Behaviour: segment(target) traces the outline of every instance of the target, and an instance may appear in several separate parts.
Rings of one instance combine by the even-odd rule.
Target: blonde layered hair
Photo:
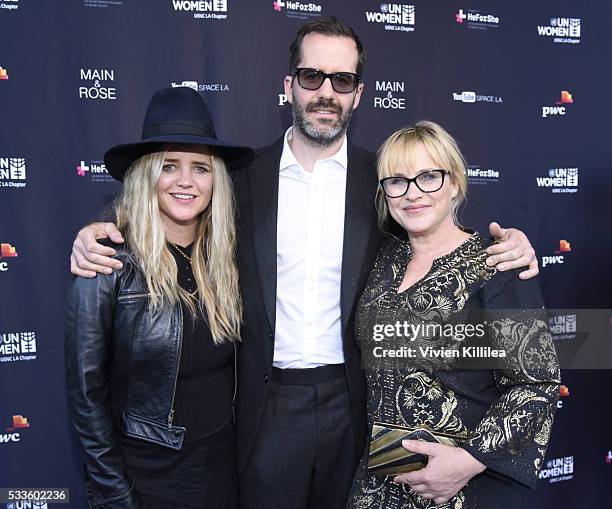
[[[414,166],[416,149],[419,144],[423,145],[431,158],[440,169],[444,169],[450,171],[450,178],[457,187],[458,191],[451,205],[451,211],[454,223],[459,226],[458,213],[459,207],[466,198],[467,192],[466,162],[453,137],[439,125],[430,121],[421,121],[412,126],[402,128],[394,132],[387,138],[378,151],[377,171],[379,180],[384,178],[393,176],[395,171],[402,168],[409,168]],[[379,227],[385,231],[389,215],[389,211],[385,195],[379,185],[376,196],[376,206]]]
[[[117,224],[146,281],[152,308],[157,309],[165,305],[174,306],[180,301],[184,303],[195,317],[197,310],[206,316],[215,344],[239,340],[242,308],[235,257],[236,233],[234,221],[234,202],[232,184],[224,162],[220,157],[212,154],[212,161],[214,184],[211,203],[201,215],[197,227],[191,259],[192,268],[197,284],[199,298],[189,294],[178,285],[176,262],[168,247],[156,193],[156,185],[162,171],[165,152],[155,152],[141,157],[132,163],[125,176],[123,190],[115,204]]]

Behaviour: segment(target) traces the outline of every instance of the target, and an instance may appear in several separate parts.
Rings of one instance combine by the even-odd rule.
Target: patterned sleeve
[[[543,461],[549,439],[560,388],[560,372],[557,357],[552,341],[538,283],[533,279],[523,281],[518,278],[518,271],[498,272],[483,289],[483,305],[489,339],[492,347],[506,350],[507,358],[503,368],[494,370],[494,378],[500,394],[477,426],[474,433],[464,448],[474,457],[487,466],[490,470],[511,478],[531,488],[535,487]]]

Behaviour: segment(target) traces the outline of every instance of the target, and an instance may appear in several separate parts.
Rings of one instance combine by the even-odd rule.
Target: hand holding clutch
[[[427,465],[428,459],[425,455],[406,450],[402,445],[402,440],[418,440],[452,446],[457,446],[468,437],[438,432],[422,427],[406,427],[380,422],[374,422],[370,444],[368,464],[368,474],[385,476],[396,475],[421,469]]]
[[[447,502],[453,497],[475,476],[486,470],[486,466],[474,458],[471,454],[461,447],[454,447],[443,444],[417,440],[407,440],[402,443],[407,450],[427,456],[428,460],[426,467],[419,470],[397,475],[393,480],[395,483],[406,484],[423,498],[433,500],[435,504],[442,504]]]

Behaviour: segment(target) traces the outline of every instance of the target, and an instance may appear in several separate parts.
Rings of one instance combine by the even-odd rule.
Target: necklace
[[[178,245],[170,241],[168,241],[175,249],[178,253],[191,263],[192,261],[191,257],[186,254]]]
[[[170,241],[168,241],[173,248],[183,257],[189,262],[191,268],[192,261],[191,257],[186,254],[178,245]],[[198,292],[198,290],[196,286],[196,289],[192,291],[189,291],[185,290],[190,294],[188,295],[195,296]],[[186,281],[191,282],[191,278],[188,277]]]

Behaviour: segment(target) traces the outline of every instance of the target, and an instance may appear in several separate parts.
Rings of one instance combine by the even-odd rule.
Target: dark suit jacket
[[[244,305],[243,340],[240,350],[238,374],[239,382],[237,413],[237,444],[239,473],[244,469],[258,432],[267,396],[273,361],[275,321],[277,265],[277,220],[280,158],[283,146],[282,136],[274,145],[256,151],[254,159],[230,172],[234,179],[238,210],[238,259]],[[377,183],[374,154],[349,143],[344,226],[343,254],[341,276],[341,318],[346,377],[348,381],[356,439],[355,446],[358,458],[361,454],[366,442],[366,401],[364,373],[361,368],[360,354],[354,339],[354,311],[377,253],[380,241],[376,221],[374,202]]]

